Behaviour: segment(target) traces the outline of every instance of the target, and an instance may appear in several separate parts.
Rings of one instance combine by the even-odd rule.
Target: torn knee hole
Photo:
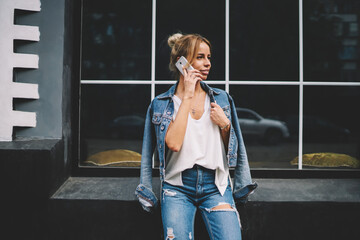
[[[237,211],[235,207],[232,205],[228,203],[224,203],[223,202],[219,203],[217,206],[210,208],[205,208],[206,211],[209,212],[226,211],[232,211],[236,212]]]
[[[220,204],[210,209],[213,210],[233,210],[233,207],[229,204],[225,203],[227,204]]]

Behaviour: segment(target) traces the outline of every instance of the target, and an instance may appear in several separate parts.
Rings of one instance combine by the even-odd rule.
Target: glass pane
[[[215,88],[221,89],[225,91],[225,85],[221,84],[212,84],[209,82],[207,83],[210,87]]]
[[[139,167],[141,154],[143,131],[147,108],[150,102],[150,85],[137,85],[82,85],[81,93],[82,97],[81,104],[81,157],[81,165],[85,166],[126,167]]]
[[[225,1],[217,1],[199,0],[195,1],[189,0],[177,1],[157,0],[156,52],[156,80],[172,80],[173,78],[168,68],[170,53],[170,48],[167,43],[168,37],[174,33],[178,32],[187,33],[197,33],[202,35],[208,39],[212,45],[212,67],[208,80],[221,80],[225,78]],[[175,11],[179,14],[174,14]]]
[[[304,167],[317,168],[360,168],[360,117],[359,113],[360,93],[360,87],[338,87],[304,86],[304,139],[303,150],[304,154],[303,161]]]
[[[338,1],[308,0],[304,0],[304,80],[315,81],[333,81],[335,82],[360,81],[360,69],[359,65],[360,53],[359,45],[360,41],[359,27],[360,11],[360,1],[356,0]]]
[[[152,6],[151,1],[141,0],[124,1],[110,0],[104,0],[100,1],[94,0],[83,0],[83,7],[82,42],[82,80],[112,79],[121,80],[146,80],[151,78],[151,22]]]
[[[156,96],[161,94],[164,93],[169,90],[169,88],[174,84],[158,84],[156,85],[155,86],[155,94]]]
[[[155,90],[155,95],[158,95],[167,91],[172,85],[173,84],[157,84]],[[225,90],[225,85],[215,84],[210,84],[208,83],[209,86],[213,88],[218,88],[224,90]]]
[[[278,0],[279,1],[256,0],[245,0],[241,1],[230,1],[230,80],[298,80],[299,72],[299,26],[298,1]]]
[[[250,166],[254,168],[295,168],[298,167],[290,162],[298,156],[298,127],[299,123],[298,108],[299,90],[297,86],[250,86],[230,85],[230,94],[233,98],[237,108],[240,125],[248,155]]]

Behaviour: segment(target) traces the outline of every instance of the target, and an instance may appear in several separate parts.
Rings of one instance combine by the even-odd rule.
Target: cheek
[[[196,61],[195,60],[192,64],[192,65],[195,69],[199,69],[199,63]]]

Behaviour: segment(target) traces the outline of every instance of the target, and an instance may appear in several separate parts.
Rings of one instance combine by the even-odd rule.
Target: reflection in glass
[[[360,53],[359,49],[360,39],[359,27],[360,11],[360,2],[356,0],[340,1],[304,0],[304,79],[311,81],[333,81],[337,82],[360,81],[360,70],[359,63]]]
[[[299,16],[298,1],[279,0],[275,1],[260,0],[256,1],[250,0],[245,0],[241,1],[230,1],[230,80],[298,80],[299,72],[298,68],[299,64]]]
[[[188,33],[197,33],[202,35],[208,39],[212,45],[212,66],[211,73],[208,80],[220,80],[225,78],[225,1],[215,1],[199,0],[195,1],[189,0],[175,1],[161,0],[157,0],[157,5],[156,48],[156,74],[155,78],[158,80],[170,80],[174,79],[170,72],[168,67],[170,54],[170,48],[168,47],[167,40],[170,35],[179,31],[185,34]]]
[[[230,88],[230,94],[233,98],[236,106],[240,125],[242,132],[249,159],[250,166],[256,168],[295,168],[296,166],[292,165],[291,161],[298,156],[298,138],[299,124],[298,107],[299,91],[297,86],[248,86],[232,85]]]
[[[332,156],[329,161],[317,156],[306,164],[312,167],[343,167],[353,161],[354,163],[349,165],[350,168],[356,166],[355,162],[359,163],[360,155],[360,117],[358,113],[359,109],[358,104],[360,101],[360,87],[336,87],[332,86],[328,87],[312,86],[313,87],[306,86],[304,89],[304,119],[303,123],[304,139],[303,150],[304,154],[315,154],[326,153],[337,154]],[[338,154],[343,154],[347,156],[338,156]],[[354,158],[357,160],[348,160]]]
[[[150,85],[82,85],[81,116],[80,130],[81,134],[81,165],[114,166],[122,166],[126,167],[133,166],[138,166],[139,162],[135,163],[131,160],[138,159],[141,151],[143,132],[147,108],[150,102]]]
[[[274,145],[279,144],[282,140],[286,140],[290,137],[289,130],[284,122],[263,117],[254,111],[249,109],[243,108],[237,108],[237,113],[239,120],[240,125],[244,136],[257,138],[262,140],[265,144]]]
[[[152,10],[151,1],[135,0],[125,2],[114,0],[104,0],[100,1],[94,0],[83,0],[82,46],[82,80],[97,80],[108,79],[125,80],[145,80],[150,79],[151,65],[151,16]]]

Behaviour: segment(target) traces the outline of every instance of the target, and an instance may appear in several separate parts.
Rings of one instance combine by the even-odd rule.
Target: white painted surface
[[[33,11],[40,11],[40,0],[0,0],[0,7],[0,86],[0,141],[12,141],[13,126],[30,127],[36,127],[36,113],[31,112],[15,111],[13,108],[13,98],[22,98],[39,99],[38,85],[34,84],[13,82],[13,68],[23,68],[38,69],[39,55],[29,54],[21,54],[13,52],[14,45],[14,40],[19,40],[40,41],[40,34],[38,26],[28,26],[14,25],[14,10],[17,9]]]
[[[35,26],[27,26],[17,25],[13,25],[12,35],[14,39],[23,40],[39,41],[40,40],[40,36],[39,27]]]

